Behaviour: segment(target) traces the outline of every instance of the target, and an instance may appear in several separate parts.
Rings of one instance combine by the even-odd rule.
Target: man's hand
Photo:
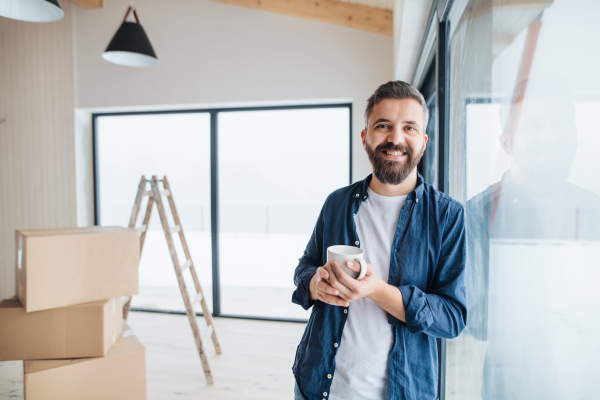
[[[361,280],[357,280],[348,275],[337,262],[334,261],[325,265],[324,269],[328,272],[330,285],[333,289],[338,291],[338,296],[349,303],[350,302],[364,297],[371,298],[380,291],[384,282],[377,276],[373,265],[367,263],[367,271],[365,276]],[[347,260],[346,265],[351,271],[360,272],[360,263]]]
[[[318,268],[316,274],[311,278],[310,285],[310,296],[311,300],[319,300],[328,304],[339,306],[348,307],[349,302],[339,297],[339,291],[330,285],[330,279],[331,275],[328,269],[331,263],[328,263],[324,266]]]

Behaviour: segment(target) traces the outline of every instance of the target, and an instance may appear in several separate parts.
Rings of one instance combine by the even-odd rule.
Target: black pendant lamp
[[[139,67],[148,67],[160,64],[156,56],[148,38],[143,28],[140,23],[135,7],[131,4],[126,13],[123,22],[115,34],[102,56],[107,61],[124,66]],[[132,11],[136,22],[128,22],[127,18]]]
[[[64,17],[64,13],[57,0],[0,0],[0,16],[22,21],[35,22],[53,22],[61,19]]]

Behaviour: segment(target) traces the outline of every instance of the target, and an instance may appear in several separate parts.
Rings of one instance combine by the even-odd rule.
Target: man
[[[437,338],[452,338],[459,335],[466,323],[466,305],[463,273],[466,253],[463,209],[462,205],[424,182],[416,167],[424,152],[428,138],[425,132],[428,110],[424,98],[416,89],[404,82],[394,81],[381,85],[369,99],[365,113],[366,125],[361,134],[363,146],[373,167],[373,173],[364,180],[333,192],[326,200],[311,238],[294,274],[296,289],[291,300],[306,309],[313,307],[310,319],[297,350],[293,371],[296,379],[295,397],[301,400],[405,399],[432,400],[438,398]],[[360,247],[368,264],[367,274],[360,282],[346,274],[337,263],[326,263],[327,248],[333,245],[350,245]],[[348,261],[347,268],[358,272],[359,267]]]
[[[597,261],[600,250],[600,198],[592,192],[570,182],[571,170],[576,161],[581,165],[594,165],[593,161],[585,158],[585,152],[577,158],[578,146],[575,101],[564,78],[538,76],[518,83],[511,99],[500,106],[502,129],[498,144],[510,158],[510,167],[500,180],[467,201],[467,225],[468,257],[466,279],[469,308],[468,331],[477,340],[487,342],[481,394],[484,400],[524,399],[531,400],[587,399],[598,398],[596,379],[600,373],[597,348],[600,326],[592,315],[599,315],[600,305],[588,295],[596,291],[600,274]]]

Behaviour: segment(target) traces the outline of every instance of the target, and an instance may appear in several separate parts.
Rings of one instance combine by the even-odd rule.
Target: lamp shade
[[[0,16],[22,21],[35,22],[51,22],[59,20],[64,17],[64,13],[57,0],[0,0]]]
[[[140,24],[134,8],[133,11],[137,22],[130,22],[124,21],[119,28],[102,56],[105,60],[116,64],[135,67],[147,67],[159,64],[159,60],[157,58],[150,42],[143,28]],[[131,6],[126,13],[125,20],[132,9]]]

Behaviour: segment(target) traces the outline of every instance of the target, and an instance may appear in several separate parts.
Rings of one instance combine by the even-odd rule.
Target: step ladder
[[[140,231],[140,254],[143,248],[153,206],[155,202],[157,208],[172,260],[184,303],[206,378],[208,384],[213,384],[214,382],[205,350],[205,343],[211,338],[217,354],[222,353],[214,326],[212,316],[206,303],[184,234],[168,181],[166,176],[160,181],[155,175],[149,180],[142,176],[139,185],[128,227]],[[203,315],[208,325],[204,337],[201,336],[194,309],[201,304]],[[186,286],[183,273],[190,270],[196,292],[194,299],[190,301],[190,296]],[[180,264],[173,239],[174,233],[178,233],[186,259],[183,265]],[[142,225],[137,228],[135,226],[144,196],[149,196],[145,214]],[[167,198],[175,225],[170,228],[162,197]],[[130,296],[123,307],[123,319],[127,319],[132,299]],[[145,190],[149,182],[151,190]],[[163,190],[159,186],[159,182],[162,182]]]

